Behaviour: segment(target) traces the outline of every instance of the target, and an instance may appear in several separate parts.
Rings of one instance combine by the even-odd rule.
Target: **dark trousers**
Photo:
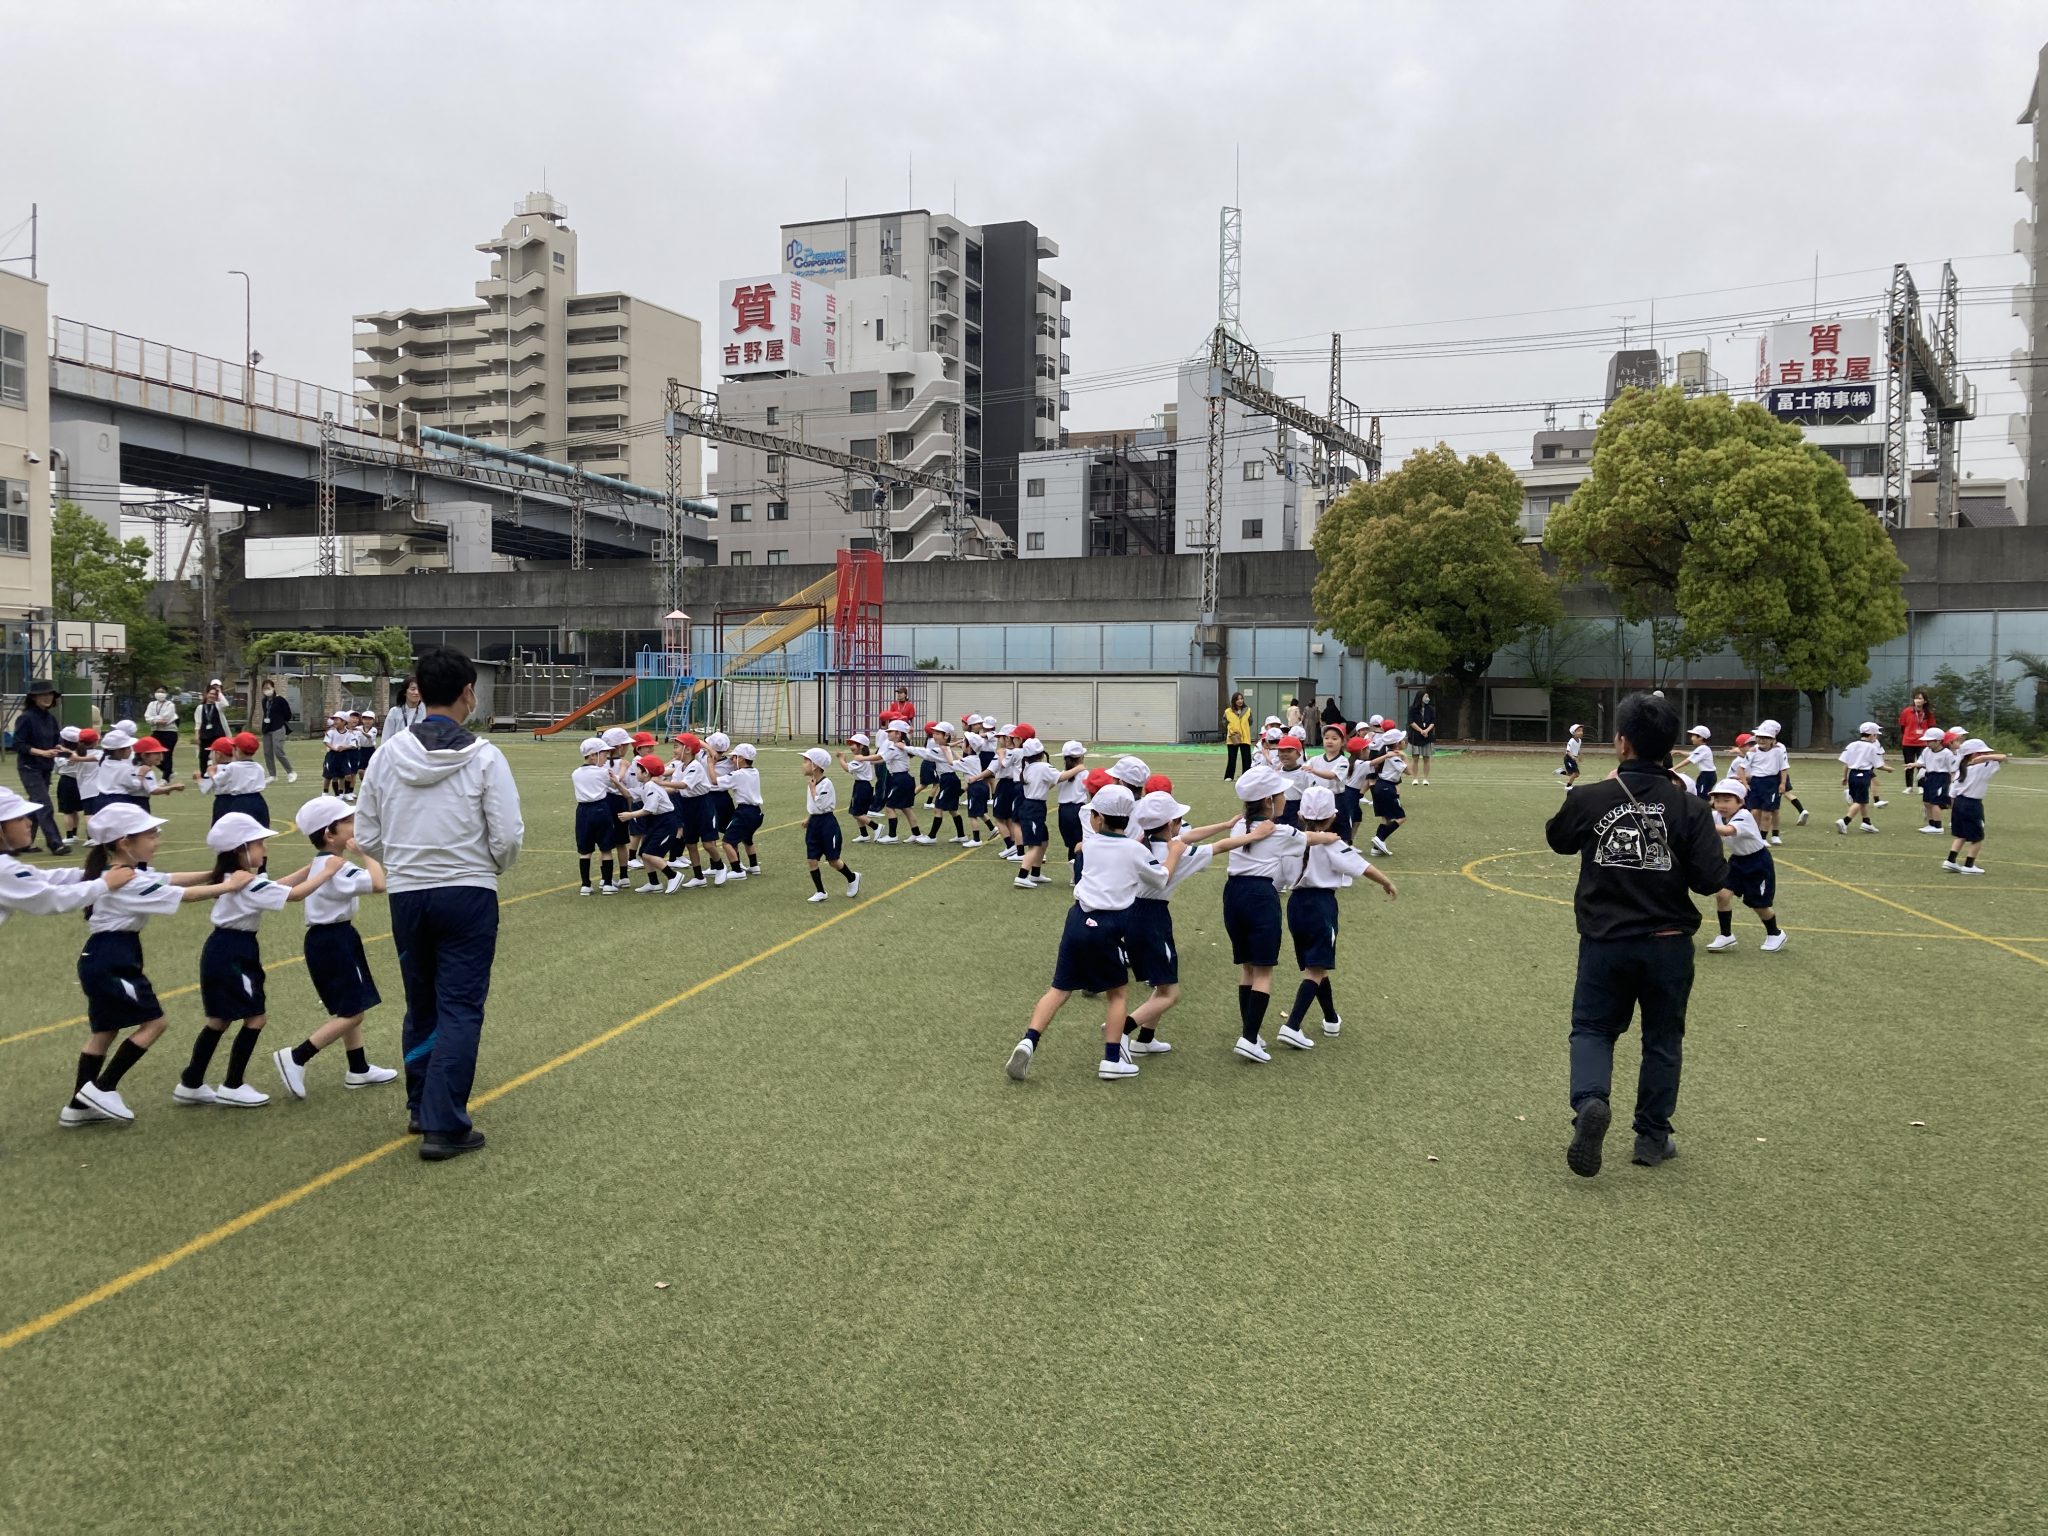
[[[499,915],[496,891],[476,886],[452,886],[433,890],[393,893],[388,901],[406,1001],[402,1035],[408,1108],[428,1135],[464,1135],[472,1125],[467,1111],[497,941]]]
[[[1249,744],[1229,744],[1226,749],[1227,753],[1225,776],[1226,780],[1234,780],[1239,774],[1251,766],[1251,748]]]
[[[44,807],[32,817],[32,834],[37,829],[41,830],[52,853],[64,843],[53,810],[50,759],[21,756],[18,760],[24,799]]]
[[[1610,940],[1581,939],[1570,1035],[1570,1102],[1575,1111],[1587,1097],[1610,1098],[1614,1043],[1628,1028],[1634,1011],[1641,1009],[1643,1041],[1634,1118],[1635,1133],[1659,1139],[1669,1135],[1679,1092],[1685,1017],[1694,977],[1694,951],[1691,935]]]
[[[152,733],[164,745],[163,774],[167,780],[175,776],[175,754],[180,734],[174,730],[167,731],[159,729]]]

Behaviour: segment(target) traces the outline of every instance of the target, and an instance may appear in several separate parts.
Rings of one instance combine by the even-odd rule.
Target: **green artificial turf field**
[[[1022,1085],[1002,1067],[1049,972],[1065,888],[1019,891],[991,849],[850,847],[863,895],[806,905],[796,756],[768,751],[767,879],[660,899],[575,895],[566,746],[515,744],[529,845],[511,879],[478,1082],[488,1151],[438,1167],[413,1156],[399,1085],[344,1093],[338,1047],[312,1064],[307,1103],[282,1096],[267,1057],[318,1021],[293,911],[265,928],[273,1022],[249,1079],[276,1095],[262,1110],[176,1109],[168,1095],[199,1021],[196,992],[169,997],[172,1029],[123,1084],[136,1124],[58,1130],[79,1041],[75,919],[14,920],[0,931],[0,1532],[1097,1531],[1967,1531],[2044,1529],[2042,1001],[2048,997],[2048,772],[2015,764],[1991,788],[1985,877],[1949,877],[1896,787],[1879,837],[1838,838],[1832,765],[1794,764],[1815,820],[1778,849],[1787,950],[1701,954],[1674,1164],[1627,1164],[1635,1037],[1622,1045],[1607,1171],[1587,1182],[1563,1167],[1573,865],[1543,851],[1542,824],[1559,797],[1549,757],[1442,756],[1393,846],[1397,904],[1362,884],[1344,895],[1339,1039],[1256,1068],[1231,1056],[1237,1007],[1214,872],[1175,900],[1186,996],[1136,1082],[1098,1083],[1100,1003],[1073,999]],[[193,984],[206,914],[189,908],[145,939],[160,990]],[[1217,751],[1150,753],[1207,820],[1230,805]],[[387,1004],[370,1019],[371,1058],[396,1065],[400,991],[389,940],[369,945]],[[183,798],[160,863],[195,868],[205,804]],[[312,784],[273,796],[281,819]]]

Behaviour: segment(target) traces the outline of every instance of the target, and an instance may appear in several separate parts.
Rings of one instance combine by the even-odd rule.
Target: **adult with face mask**
[[[1437,712],[1429,689],[1425,687],[1415,697],[1408,712],[1407,734],[1410,759],[1415,782],[1426,787],[1433,750],[1434,733],[1437,727]]]
[[[282,763],[288,783],[296,783],[297,775],[290,762],[285,745],[294,713],[288,700],[281,695],[273,679],[265,679],[262,685],[258,724],[261,735],[266,775],[275,778],[278,763]]]
[[[209,683],[195,714],[195,728],[202,764],[214,741],[234,735],[233,727],[229,725],[221,680],[213,679]]]
[[[158,687],[143,712],[144,723],[148,726],[148,734],[162,744],[164,756],[161,768],[166,780],[175,775],[175,751],[179,737],[177,705],[170,699],[166,689]]]

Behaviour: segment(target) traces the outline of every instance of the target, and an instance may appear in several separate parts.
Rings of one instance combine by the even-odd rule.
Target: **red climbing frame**
[[[838,590],[833,622],[833,666],[836,672],[836,731],[872,725],[894,693],[883,663],[883,560],[878,552],[843,550],[837,556]]]

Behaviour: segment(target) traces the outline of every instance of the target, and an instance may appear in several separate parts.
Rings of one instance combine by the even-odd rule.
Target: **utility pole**
[[[338,575],[337,531],[334,447],[337,429],[333,412],[323,412],[319,426],[321,440],[316,495],[317,573],[323,576]]]

